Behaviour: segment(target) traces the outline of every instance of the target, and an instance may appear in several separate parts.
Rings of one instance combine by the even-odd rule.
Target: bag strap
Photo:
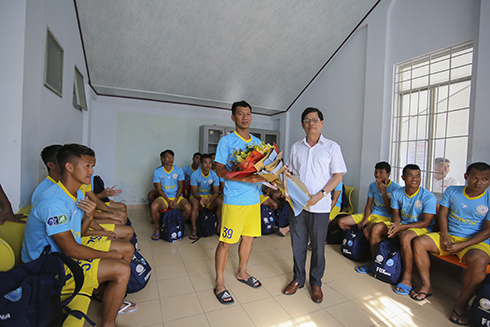
[[[84,282],[84,276],[82,268],[70,257],[60,252],[53,252],[52,254],[60,258],[65,265],[69,268],[75,281],[75,289],[71,296],[62,302],[62,306],[65,306],[78,294],[82,287]]]

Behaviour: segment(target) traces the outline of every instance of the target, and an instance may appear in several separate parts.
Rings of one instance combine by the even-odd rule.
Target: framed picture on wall
[[[64,51],[63,49],[52,33],[48,27],[47,32],[46,45],[45,60],[45,64],[44,85],[62,98],[63,63],[63,59]]]
[[[84,82],[84,78],[83,76],[76,66],[75,67],[74,77],[73,96],[73,103],[74,107],[80,110],[87,110],[87,104],[85,94]]]

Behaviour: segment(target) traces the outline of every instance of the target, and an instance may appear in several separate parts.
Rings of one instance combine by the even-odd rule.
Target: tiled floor
[[[232,305],[221,305],[213,295],[214,281],[214,253],[218,240],[217,236],[201,239],[192,245],[188,237],[177,243],[169,243],[161,240],[156,242],[149,240],[152,233],[148,209],[131,209],[128,214],[138,235],[138,247],[153,269],[149,284],[140,292],[128,295],[127,299],[138,303],[139,309],[134,313],[119,315],[117,323],[119,327],[160,326],[171,327],[180,326],[280,326],[284,327],[295,326],[307,327],[322,326],[450,326],[449,317],[452,306],[461,286],[460,277],[461,269],[442,262],[434,262],[432,272],[435,295],[423,302],[415,302],[407,296],[399,296],[392,291],[392,286],[379,281],[371,276],[358,274],[353,269],[359,264],[348,260],[340,254],[338,245],[326,245],[326,256],[327,264],[323,281],[324,301],[319,305],[311,301],[309,288],[305,287],[293,295],[287,296],[280,293],[292,277],[292,254],[289,236],[268,235],[255,239],[248,271],[261,280],[263,287],[256,290],[238,282],[234,276],[238,263],[237,245],[232,245],[225,273],[226,283],[236,302]],[[93,300],[88,315],[100,325],[97,313],[100,309],[100,304]]]

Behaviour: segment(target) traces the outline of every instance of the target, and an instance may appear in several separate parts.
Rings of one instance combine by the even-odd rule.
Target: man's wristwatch
[[[322,188],[321,192],[324,198],[325,197],[327,196],[327,192],[323,189]]]

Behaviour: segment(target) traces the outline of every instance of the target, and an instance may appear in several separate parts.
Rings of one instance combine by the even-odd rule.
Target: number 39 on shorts
[[[225,227],[223,227],[223,231],[222,236],[225,238],[231,239],[233,234],[233,230],[231,229],[229,229]]]

